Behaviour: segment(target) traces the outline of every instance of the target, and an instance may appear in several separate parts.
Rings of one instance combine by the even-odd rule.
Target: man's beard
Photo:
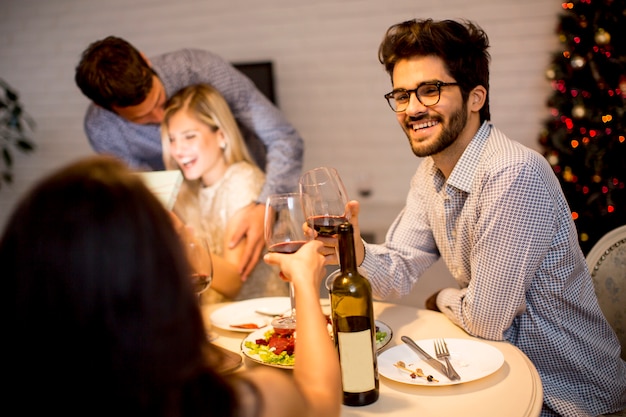
[[[465,102],[463,102],[462,108],[451,115],[447,124],[446,124],[441,120],[439,120],[440,124],[444,126],[439,136],[435,142],[426,147],[413,147],[409,134],[407,133],[414,154],[418,157],[424,157],[440,153],[450,146],[458,137],[465,127],[467,122],[467,106]]]

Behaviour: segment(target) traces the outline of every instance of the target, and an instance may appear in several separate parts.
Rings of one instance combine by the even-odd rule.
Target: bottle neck
[[[339,255],[339,260],[341,271],[346,272],[356,272],[357,270],[355,249],[353,231],[352,225],[348,223],[347,225],[340,225],[338,239]]]

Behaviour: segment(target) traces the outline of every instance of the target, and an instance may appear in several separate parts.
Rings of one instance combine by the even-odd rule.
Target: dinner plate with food
[[[231,331],[251,333],[268,326],[274,316],[279,316],[286,312],[290,309],[290,302],[289,297],[263,297],[230,303],[214,311],[210,316],[211,324],[218,328]]]
[[[504,357],[500,350],[493,346],[479,340],[446,338],[446,343],[450,352],[450,361],[462,379],[452,381],[435,369],[415,353],[410,347],[405,344],[398,345],[386,350],[378,356],[378,370],[381,375],[394,381],[412,385],[445,386],[470,382],[490,375],[500,369],[504,363]],[[417,344],[430,355],[435,357],[434,346],[435,339],[416,340]]]
[[[269,366],[287,369],[292,369],[296,360],[294,351],[295,347],[297,334],[292,330],[275,329],[270,326],[263,329],[257,330],[251,333],[242,341],[241,350],[244,355],[251,360],[258,363]],[[378,352],[386,346],[390,341],[393,335],[391,328],[386,324],[380,321],[376,320],[376,347]],[[333,334],[329,323],[329,337]]]

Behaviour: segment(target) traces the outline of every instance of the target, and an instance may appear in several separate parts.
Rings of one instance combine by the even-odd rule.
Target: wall
[[[419,162],[411,153],[406,140],[382,96],[391,89],[389,79],[377,59],[377,48],[384,32],[391,24],[416,17],[465,18],[477,21],[488,32],[492,47],[491,107],[493,121],[513,138],[538,150],[537,138],[545,112],[544,103],[550,88],[543,74],[558,43],[554,34],[560,2],[541,0],[514,1],[510,0],[441,0],[437,2],[398,0],[391,2],[376,0],[320,0],[313,2],[293,0],[180,0],[175,2],[160,0],[4,0],[0,6],[0,76],[16,88],[26,109],[38,122],[35,139],[38,149],[34,154],[16,156],[15,181],[11,186],[0,189],[0,229],[21,195],[38,178],[68,161],[92,153],[82,130],[82,117],[87,101],[73,83],[74,68],[83,49],[92,41],[113,34],[126,38],[149,56],[183,47],[194,47],[212,50],[232,62],[270,60],[274,62],[279,105],[306,141],[305,169],[327,164],[338,168],[351,195],[356,197],[355,182],[360,172],[372,175],[373,194],[364,203],[378,240],[403,203],[409,179]],[[402,302],[421,302],[422,291],[416,288],[413,295]],[[447,284],[444,270],[434,272],[432,280],[442,277],[443,281],[434,286]]]

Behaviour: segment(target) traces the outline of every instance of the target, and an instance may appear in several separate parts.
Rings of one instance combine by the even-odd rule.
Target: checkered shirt
[[[441,256],[460,288],[445,288],[437,296],[437,305],[448,318],[471,335],[490,340],[505,340],[517,346],[531,359],[540,374],[544,390],[544,407],[542,415],[593,416],[626,407],[626,362],[620,359],[619,341],[600,310],[585,259],[578,244],[576,231],[569,208],[556,177],[547,161],[539,154],[511,140],[489,123],[484,123],[457,163],[447,180],[428,157],[423,160],[412,179],[405,207],[392,224],[382,245],[366,244],[366,256],[362,265],[371,281],[375,297],[399,296],[406,295],[425,270]]]

